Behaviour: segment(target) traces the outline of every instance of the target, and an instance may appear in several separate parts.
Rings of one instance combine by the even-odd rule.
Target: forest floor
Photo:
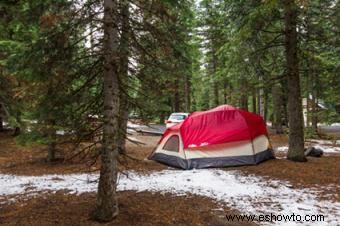
[[[293,194],[291,202],[301,199],[306,194],[304,205],[320,205],[306,201],[312,199],[333,206],[333,218],[340,215],[339,210],[340,179],[338,175],[340,171],[340,143],[336,141],[311,140],[309,144],[321,146],[329,150],[323,157],[319,158],[308,157],[308,162],[302,163],[295,163],[285,159],[285,148],[288,142],[287,135],[271,135],[271,142],[278,158],[253,166],[232,167],[219,170],[198,171],[197,175],[213,172],[211,176],[221,175],[236,186],[246,186],[251,189],[252,184],[256,185],[255,191],[272,186],[278,191],[281,186],[286,195]],[[172,189],[156,184],[153,190],[134,189],[135,191],[127,189],[119,189],[120,214],[116,220],[108,225],[239,225],[239,222],[226,221],[225,214],[246,214],[248,206],[240,206],[239,201],[246,202],[250,200],[235,200],[235,202],[223,203],[220,199],[233,198],[224,193],[216,197],[203,187],[197,186],[186,180],[178,182],[177,186],[198,191],[181,193],[172,192],[176,189],[173,184],[165,184]],[[28,185],[19,185],[25,188],[23,193],[2,194],[0,188],[0,225],[98,225],[89,219],[89,213],[95,202],[95,193],[91,190],[77,194],[69,192],[68,188],[57,190],[35,191],[33,195],[26,195],[33,189]],[[52,174],[61,175],[91,174],[98,173],[100,163],[84,159],[74,159],[70,161],[58,161],[52,164],[45,162],[46,147],[41,145],[26,147],[17,145],[12,137],[6,133],[0,133],[0,176],[13,176],[13,180],[20,176],[37,176],[37,178]],[[158,173],[167,172],[173,173],[173,177],[181,180],[185,179],[184,171],[176,170],[152,161],[145,161],[146,157],[152,152],[160,137],[134,134],[132,138],[146,144],[138,146],[128,141],[127,156],[120,157],[120,171],[131,172],[140,175],[140,179],[146,181],[150,180],[150,184],[156,183],[152,178],[156,178],[160,181],[162,177]],[[59,155],[66,157],[70,147],[64,145]],[[266,207],[268,200],[264,200],[256,207],[270,209],[270,205]],[[257,225],[253,222],[242,222],[242,225]],[[248,184],[244,181],[240,183],[238,179],[242,180],[249,180]],[[272,192],[269,188],[267,196],[271,196]],[[269,200],[273,202],[279,202],[283,200]],[[219,190],[213,191],[219,194]]]

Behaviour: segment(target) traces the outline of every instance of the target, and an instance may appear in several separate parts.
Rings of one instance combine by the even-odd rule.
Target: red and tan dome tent
[[[184,121],[167,129],[160,140],[156,149],[149,157],[149,159],[164,163],[168,165],[185,169],[233,166],[256,164],[275,157],[270,147],[270,143],[268,139],[266,125],[261,116],[227,105],[223,105],[207,111],[193,113]]]

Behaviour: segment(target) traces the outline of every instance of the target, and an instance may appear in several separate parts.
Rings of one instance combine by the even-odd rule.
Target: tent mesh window
[[[164,150],[169,151],[178,152],[179,150],[179,137],[176,135],[174,135],[170,137],[165,144],[163,148]]]

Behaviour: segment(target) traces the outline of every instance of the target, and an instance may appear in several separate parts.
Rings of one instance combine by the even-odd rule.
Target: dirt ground
[[[315,185],[325,185],[340,184],[340,178],[338,175],[340,168],[340,155],[336,154],[329,155],[329,154],[325,155],[320,158],[311,157],[307,157],[308,161],[306,162],[298,163],[287,160],[284,153],[276,153],[277,159],[270,160],[262,163],[258,165],[251,166],[247,166],[233,167],[239,169],[245,173],[258,175],[270,177],[274,179],[288,180],[291,183],[296,186],[305,186],[307,187]],[[273,147],[275,149],[280,146],[288,145],[288,137],[284,135],[272,135],[270,139]]]
[[[276,179],[286,180],[296,186],[306,186],[336,184],[340,184],[340,178],[338,175],[340,168],[340,155],[335,154],[331,155],[326,155],[320,158],[308,157],[308,161],[304,163],[296,163],[282,158],[285,154],[277,153],[278,159],[270,160],[254,166],[245,166],[224,168],[225,170],[238,169],[247,174],[253,174],[270,177]],[[25,147],[16,145],[14,139],[9,134],[0,134],[0,172],[5,173],[24,175],[60,174],[82,172],[97,171],[100,165],[99,160],[93,164],[93,160],[83,159],[85,160],[62,161],[51,163],[47,163],[45,159],[47,151],[45,146],[39,146]],[[159,136],[135,135],[134,138],[144,143],[144,145],[137,145],[130,142],[127,143],[127,155],[119,158],[120,170],[133,170],[146,173],[149,172],[162,170],[169,167],[153,161],[146,160],[147,156],[152,152],[157,143],[160,138]],[[274,135],[270,139],[274,149],[280,146],[287,145],[289,139],[284,135]],[[61,155],[64,155],[70,149],[65,149]]]
[[[225,207],[221,210],[214,210],[219,206],[208,198],[193,196],[184,196],[176,197],[169,194],[165,194],[146,192],[119,192],[120,214],[116,220],[109,225],[240,225],[235,222],[229,222],[224,218],[224,214],[237,214],[237,211]],[[56,194],[42,195],[35,198],[20,200],[14,203],[0,206],[0,225],[98,225],[89,219],[89,213],[95,202],[95,194],[91,193],[78,196],[57,192]],[[225,168],[225,170],[240,170],[245,174],[253,174],[275,179],[285,180],[295,187],[311,187],[319,185],[329,185],[340,184],[339,172],[340,168],[340,155],[335,154],[318,158],[308,158],[308,162],[302,163],[295,163],[281,158],[268,161],[255,166],[246,166]],[[23,147],[15,144],[13,137],[5,133],[0,133],[0,173],[27,175],[37,175],[57,173],[62,174],[95,171],[99,169],[99,161],[95,162],[86,160],[60,161],[51,164],[45,161],[46,147],[40,146]],[[133,137],[146,144],[138,146],[128,141],[127,155],[120,158],[120,170],[130,170],[141,171],[145,173],[162,170],[169,167],[152,161],[145,161],[146,157],[152,152],[160,137],[154,136],[137,135]],[[278,136],[271,136],[271,141],[274,148],[280,146],[287,145],[288,139],[285,135]],[[335,194],[331,198],[339,202],[339,189],[324,192]],[[69,148],[65,147],[58,155],[66,157]],[[256,225],[253,223],[246,224],[241,225]]]
[[[222,211],[216,209],[217,204],[206,198],[195,196],[185,196],[175,197],[169,194],[165,194],[145,192],[134,192],[128,191],[124,192],[119,192],[119,215],[113,222],[100,224],[91,220],[89,216],[95,202],[95,194],[92,193],[82,194],[78,196],[61,193],[46,195],[23,202],[17,202],[14,204],[5,206],[1,208],[0,217],[0,223],[3,225],[117,225],[132,226],[139,225],[143,226],[154,225],[160,225],[165,226],[169,225],[219,226],[237,226],[238,222],[228,222],[223,215],[228,214],[239,214],[238,212],[225,209]],[[257,224],[244,222],[244,225],[255,225]]]
[[[81,172],[91,172],[99,170],[100,163],[99,159],[85,158],[79,158],[68,160],[69,157],[74,155],[69,153],[73,147],[64,145],[58,149],[59,151],[58,156],[61,156],[65,160],[62,160],[50,163],[46,162],[47,151],[47,147],[43,145],[23,146],[17,145],[14,138],[8,133],[0,133],[0,172],[4,173],[20,175],[29,175],[58,174],[65,174]],[[150,154],[160,138],[159,136],[138,136],[137,134],[136,139],[142,140],[145,145],[137,145],[127,141],[127,156],[121,156],[119,160],[120,164],[120,171],[132,169],[138,171],[149,172],[155,170],[161,170],[168,167],[152,161],[145,161],[145,158]]]

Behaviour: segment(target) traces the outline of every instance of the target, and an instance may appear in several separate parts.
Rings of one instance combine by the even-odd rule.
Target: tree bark
[[[245,94],[241,94],[240,101],[240,108],[242,108],[244,110],[248,111],[248,96]]]
[[[120,50],[120,65],[119,69],[120,93],[119,98],[120,96],[119,103],[119,129],[120,127],[119,136],[119,153],[126,153],[126,147],[125,149],[126,139],[126,134],[128,118],[128,112],[129,106],[127,89],[128,85],[129,49],[130,29],[129,20],[129,2],[126,0],[122,0],[120,4],[121,4],[121,21],[122,25],[121,27]]]
[[[55,127],[56,123],[55,120],[51,119],[49,120],[47,120],[47,127],[48,144],[48,149],[47,160],[48,162],[52,162],[56,160],[56,144],[57,146],[56,139],[56,131]]]
[[[48,153],[47,160],[48,162],[52,162],[55,161],[56,157],[56,143],[54,142],[50,142],[52,143],[48,144]]]
[[[281,108],[282,114],[282,125],[288,127],[289,114],[288,111],[288,95],[287,91],[288,89],[288,85],[287,76],[280,82],[282,94],[281,98],[282,102],[282,110]]]
[[[264,98],[263,113],[264,113],[263,118],[266,122],[268,118],[268,107],[269,103],[268,105],[269,100],[267,99],[269,99],[268,95],[268,91],[266,88],[264,94],[263,100]]]
[[[283,3],[284,3],[285,37],[285,44],[287,69],[288,89],[288,109],[289,131],[289,149],[287,158],[293,161],[306,161],[306,158],[304,154],[304,139],[303,126],[302,103],[300,85],[299,69],[298,67],[299,63],[298,59],[297,50],[298,46],[297,45],[297,20],[298,8],[294,0],[284,0]]]
[[[257,89],[257,95],[258,93],[257,102],[257,109],[258,107],[257,113],[260,115],[264,118],[264,91],[262,87],[261,87]],[[258,75],[258,77],[261,85],[262,83],[263,85],[263,77],[262,75]]]
[[[239,102],[240,108],[242,108],[244,110],[248,111],[248,95],[247,91],[248,87],[246,79],[245,80],[244,76],[241,76],[240,81],[239,79],[240,95],[240,104]]]
[[[186,72],[185,76],[184,87],[185,109],[186,112],[190,112],[191,100],[190,96],[191,98],[190,86],[191,86],[190,82],[190,78]]]
[[[2,117],[0,115],[0,132],[2,132],[4,130],[3,121]]]
[[[263,88],[259,88],[259,98],[258,96],[259,103],[257,104],[259,104],[258,108],[259,106],[259,110],[258,114],[262,116],[264,119],[264,101],[265,103],[264,98],[264,92]]]
[[[17,136],[20,135],[21,131],[21,129],[19,125],[21,125],[21,112],[19,111],[17,112],[16,113],[16,123],[17,125],[14,129],[13,136]]]
[[[2,104],[0,101],[0,132],[2,132],[4,128],[3,123],[3,117],[2,117],[4,110],[2,108]]]
[[[311,99],[312,105],[312,115],[311,119],[313,132],[316,134],[318,133],[318,126],[317,128],[318,120],[318,88],[317,90],[318,85],[318,81],[316,73],[315,74],[314,70],[311,70],[312,82],[313,86],[312,91],[312,101]],[[313,69],[313,66],[312,67]]]
[[[273,108],[273,119],[272,124],[273,122],[273,127],[278,135],[283,133],[282,120],[282,105],[283,107],[282,89],[280,85],[281,84],[275,84],[272,86],[272,90]]]
[[[224,100],[224,104],[227,104],[228,102],[228,83],[225,79],[223,85],[223,92]]]
[[[254,89],[252,97],[252,111],[255,113],[257,113],[257,98],[256,100],[257,93],[256,89]]]
[[[214,106],[218,106],[219,104],[219,98],[218,85],[217,81],[214,81],[213,83],[214,97]]]
[[[213,82],[213,101],[214,107],[219,105],[219,93],[217,77],[216,75],[217,71],[217,58],[215,48],[212,49],[214,49],[212,66],[213,66],[212,80]],[[215,43],[212,44],[215,45]]]
[[[118,134],[119,96],[118,73],[118,62],[117,62],[119,51],[118,21],[117,2],[116,0],[104,0],[104,81],[104,90],[103,129],[103,136],[101,154],[101,166],[96,205],[95,209],[92,216],[96,221],[107,222],[113,220],[118,214],[118,206],[116,194],[117,178],[117,167],[118,145]]]
[[[181,106],[180,101],[179,86],[179,81],[176,77],[175,82],[174,87],[175,85],[174,94],[174,102],[173,104],[175,113],[176,112],[180,112],[180,104]]]

